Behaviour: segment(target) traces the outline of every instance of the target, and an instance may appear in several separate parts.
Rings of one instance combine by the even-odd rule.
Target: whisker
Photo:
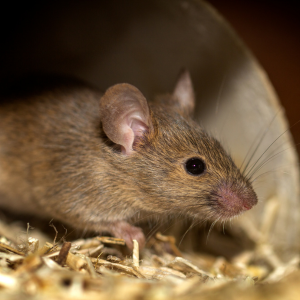
[[[191,229],[197,225],[197,223],[196,225],[193,221],[191,224],[185,232],[182,237],[179,243],[179,247],[180,246],[183,240],[186,235]]]
[[[150,231],[147,235],[146,242],[147,244],[149,241],[160,226],[163,226],[161,225],[165,223],[165,222],[163,223],[162,224],[160,219],[159,222],[158,221],[155,225]]]
[[[279,155],[284,152],[288,150],[293,148],[294,147],[290,147],[288,148],[287,148],[276,153],[262,162],[262,163],[255,168],[251,174],[250,173],[248,177],[250,180],[252,176],[257,172],[265,165],[271,161]],[[295,146],[298,146],[300,143],[299,143]]]
[[[300,122],[300,120],[298,120],[293,126],[287,129],[276,138],[266,149],[259,157],[250,169],[245,176],[246,177],[248,177],[248,175],[253,169],[257,164],[263,156],[270,148],[271,147],[273,146],[275,142],[291,129],[293,127]]]
[[[223,225],[223,233],[225,236],[225,220],[222,221]]]
[[[208,243],[208,239],[211,232],[216,223],[219,221],[220,217],[218,217],[211,225],[207,236],[206,243],[207,244]]]
[[[281,167],[276,169],[268,171],[267,171],[263,173],[260,174],[250,181],[251,185],[252,184],[260,177],[270,173],[278,172],[281,168]]]
[[[257,151],[263,140],[277,116],[282,110],[282,108],[279,110],[278,110],[265,130],[262,135],[258,142],[258,143],[250,157],[242,173],[244,175],[245,172],[253,158]],[[244,159],[240,167],[241,170],[243,166],[243,165],[246,160],[247,157],[252,149],[252,148],[255,144],[256,138],[255,138],[252,144],[248,150]],[[260,134],[260,131],[257,136],[257,138]]]

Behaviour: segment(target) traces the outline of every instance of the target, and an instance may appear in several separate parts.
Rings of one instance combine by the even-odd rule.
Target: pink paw
[[[144,249],[143,248],[145,244],[145,237],[143,232],[141,228],[133,226],[128,223],[124,221],[120,221],[118,222],[114,222],[110,231],[115,237],[124,239],[126,244],[129,249],[133,249],[133,244],[132,240],[134,239],[137,240],[140,249]]]

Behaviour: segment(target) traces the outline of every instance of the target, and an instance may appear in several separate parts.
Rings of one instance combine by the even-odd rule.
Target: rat
[[[127,83],[122,83],[111,86],[103,94],[96,88],[77,80],[48,80],[50,84],[41,85],[42,79],[37,80],[38,84],[31,86],[25,82],[14,87],[11,94],[4,93],[0,102],[0,206],[18,212],[34,214],[44,217],[57,219],[76,228],[108,233],[119,238],[123,238],[129,248],[133,247],[132,239],[139,241],[140,248],[144,247],[145,237],[142,229],[131,223],[135,216],[160,216],[179,215],[201,220],[227,220],[252,208],[257,202],[257,196],[249,179],[245,177],[219,142],[196,123],[192,118],[195,105],[195,95],[191,77],[188,71],[184,69],[179,76],[172,93],[156,97],[152,102],[148,101],[137,87]]]

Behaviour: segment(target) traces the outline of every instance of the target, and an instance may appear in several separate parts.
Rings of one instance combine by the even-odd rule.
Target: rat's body
[[[144,237],[142,231],[126,222],[138,214],[154,215],[178,214],[213,220],[229,218],[251,208],[258,200],[248,180],[244,178],[220,144],[206,133],[190,119],[194,104],[193,94],[189,76],[186,71],[179,80],[173,94],[151,104],[149,109],[146,100],[136,88],[127,84],[120,84],[112,87],[102,96],[97,90],[80,83],[61,85],[21,96],[7,97],[0,103],[0,206],[17,211],[33,213],[63,221],[79,228],[100,231],[107,231],[118,237],[123,237],[130,247],[132,238],[138,239],[143,245]]]

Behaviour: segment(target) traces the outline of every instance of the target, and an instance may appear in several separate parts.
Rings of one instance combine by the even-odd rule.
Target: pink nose
[[[217,193],[218,195],[217,200],[220,206],[225,210],[227,214],[229,214],[233,216],[250,209],[257,204],[257,197],[255,193],[252,188],[246,187],[237,187],[230,185],[223,184],[219,189]]]

